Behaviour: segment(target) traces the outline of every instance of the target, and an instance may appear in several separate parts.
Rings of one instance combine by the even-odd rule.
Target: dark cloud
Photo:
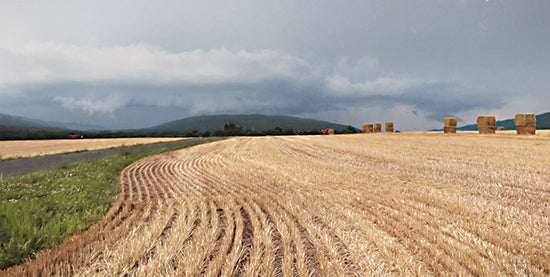
[[[409,105],[428,112],[429,114],[428,118],[433,120],[438,121],[447,116],[455,116],[460,113],[466,111],[479,108],[489,110],[501,108],[505,105],[505,98],[509,92],[504,92],[486,91],[474,88],[469,88],[450,83],[435,83],[412,89],[407,91],[393,99],[394,101]]]
[[[295,115],[325,112],[339,112],[365,107],[383,107],[390,109],[398,104],[411,107],[410,112],[414,113],[418,110],[423,110],[429,120],[439,121],[446,116],[453,115],[476,108],[492,109],[502,107],[504,103],[497,93],[465,88],[451,83],[422,83],[403,90],[386,94],[373,92],[363,93],[339,94],[335,92],[320,79],[304,81],[292,79],[274,79],[253,83],[245,82],[235,82],[211,84],[190,84],[186,83],[163,85],[138,84],[121,82],[67,82],[63,83],[26,85],[21,87],[22,92],[12,99],[6,99],[15,107],[35,105],[37,114],[57,109],[64,109],[76,119],[82,120],[86,123],[105,124],[109,127],[120,128],[133,128],[149,126],[187,116],[215,113],[257,113]]]
[[[99,1],[63,1],[63,5],[45,2],[35,3],[17,1],[3,4],[0,13],[0,82],[1,112],[59,121],[69,120],[118,127],[141,127],[196,114],[221,113],[262,113],[313,116],[327,120],[358,124],[365,120],[394,117],[405,122],[412,113],[418,128],[439,127],[440,119],[450,114],[471,121],[478,112],[509,116],[519,111],[546,112],[550,103],[547,99],[550,69],[550,1],[517,2],[512,0],[492,1],[348,1],[341,3],[330,1],[192,1],[133,1],[131,10],[125,2]]]

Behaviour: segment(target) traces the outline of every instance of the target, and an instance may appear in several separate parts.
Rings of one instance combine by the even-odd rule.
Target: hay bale
[[[444,121],[444,133],[447,134],[447,133],[451,134],[455,134],[457,129],[457,118],[451,117],[453,118],[445,118]]]
[[[374,123],[374,133],[380,133],[382,129],[382,124],[380,123]]]
[[[457,118],[455,117],[447,117],[449,118],[445,118],[444,122],[445,126],[449,126],[450,127],[455,126],[456,128],[457,124]]]
[[[374,124],[364,124],[363,127],[363,133],[373,133],[374,128],[373,125]]]
[[[393,133],[394,131],[393,122],[386,122],[385,125],[385,132]]]
[[[499,126],[498,128],[497,126],[497,131],[501,131],[505,130],[505,127],[501,126]]]
[[[333,129],[329,129],[328,131],[328,135],[335,135],[335,130]]]
[[[478,129],[480,134],[493,134],[495,133],[496,125],[496,120],[495,116],[478,116],[477,121]]]
[[[518,135],[532,135],[536,134],[536,118],[535,114],[531,113],[523,113],[519,114],[516,114],[514,121],[514,122],[516,126],[516,131]]]

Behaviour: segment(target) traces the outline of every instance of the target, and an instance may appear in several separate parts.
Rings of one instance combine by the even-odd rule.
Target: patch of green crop
[[[8,178],[0,181],[0,270],[20,263],[29,258],[33,258],[39,251],[56,246],[68,237],[83,232],[101,219],[115,202],[115,196],[120,192],[119,177],[121,171],[135,161],[147,156],[181,148],[183,146],[146,151],[131,152],[126,149],[122,149],[119,155],[90,160],[76,164],[64,165],[57,169],[33,173],[17,177]]]

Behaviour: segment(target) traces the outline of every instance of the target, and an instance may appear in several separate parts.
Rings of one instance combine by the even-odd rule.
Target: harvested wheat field
[[[413,133],[409,134],[361,134],[357,135],[235,138],[145,158],[126,168],[121,176],[122,193],[105,218],[86,233],[68,240],[56,249],[39,254],[34,261],[8,270],[4,275],[149,276],[279,276],[466,275],[525,275],[550,276],[550,138],[546,136],[477,135],[468,133],[452,135]]]
[[[173,141],[183,139],[181,138],[117,138],[115,139],[74,139],[52,140],[32,140],[10,141],[0,141],[0,157],[4,158],[25,157],[31,157],[80,151],[89,150],[93,150],[125,146],[130,146],[140,144],[148,144],[152,143]]]

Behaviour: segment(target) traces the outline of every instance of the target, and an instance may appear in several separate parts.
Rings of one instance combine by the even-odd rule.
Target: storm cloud
[[[548,79],[543,77],[550,73],[550,4],[539,0],[520,5],[513,1],[410,2],[376,2],[354,1],[337,4],[323,1],[294,3],[286,2],[263,4],[247,1],[202,3],[168,1],[158,4],[138,0],[131,10],[122,3],[111,4],[101,1],[77,4],[64,1],[62,10],[41,2],[41,12],[29,8],[28,3],[10,3],[0,14],[0,28],[6,35],[0,39],[0,112],[58,121],[77,121],[102,125],[111,128],[133,128],[149,126],[192,115],[224,113],[263,113],[310,117],[358,126],[365,122],[392,120],[403,130],[422,130],[439,127],[444,116],[458,116],[462,123],[473,123],[477,112],[509,117],[518,112],[547,112],[549,101],[547,95]]]

